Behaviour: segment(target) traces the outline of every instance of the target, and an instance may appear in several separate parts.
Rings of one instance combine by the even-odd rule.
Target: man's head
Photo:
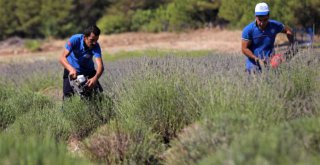
[[[95,45],[96,45],[99,38],[100,33],[100,29],[95,25],[90,25],[92,26],[87,27],[84,32],[84,40],[87,47],[91,48]]]
[[[268,22],[269,18],[269,11],[270,13],[268,5],[266,3],[262,2],[263,3],[258,3],[255,7],[255,11],[256,21],[259,27],[264,28],[265,28]]]

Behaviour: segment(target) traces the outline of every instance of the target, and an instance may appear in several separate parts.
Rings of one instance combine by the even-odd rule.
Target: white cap
[[[255,7],[255,15],[257,16],[261,16],[268,15],[269,13],[269,8],[267,4],[263,2],[262,3],[258,3]]]

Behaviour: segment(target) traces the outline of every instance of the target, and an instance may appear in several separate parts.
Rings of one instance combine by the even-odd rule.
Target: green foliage
[[[55,1],[50,0],[48,1],[38,0],[28,1],[24,0],[10,1],[6,3],[6,0],[1,0],[0,4],[3,3],[3,7],[0,11],[0,13],[4,13],[3,17],[0,17],[1,22],[0,29],[4,29],[4,36],[8,36],[17,35],[24,37],[41,37],[56,36],[65,34],[66,32],[70,32],[71,24],[66,22],[71,21],[69,14],[72,7],[72,0],[62,1],[63,0]],[[10,18],[6,16],[10,14]],[[76,27],[75,24],[71,26]],[[8,18],[2,18],[6,17]]]
[[[277,20],[283,23],[292,27],[301,26],[305,27],[309,27],[314,24],[319,28],[319,24],[316,20],[320,18],[319,11],[320,2],[315,0],[302,1],[296,0],[290,0],[286,1],[282,0],[277,0],[273,1],[267,0],[263,2],[265,2],[269,5],[270,13],[270,18]],[[255,1],[243,1],[229,0],[221,1],[221,6],[219,9],[219,17],[223,18],[230,21],[231,25],[236,27],[243,28],[247,24],[252,21],[254,21],[254,11],[255,5],[262,1],[253,0]]]
[[[14,2],[15,10],[13,14],[14,14],[16,18],[18,23],[16,27],[12,27],[18,32],[25,33],[23,34],[30,33],[26,35],[28,35],[32,36],[33,35],[39,31],[40,24],[41,20],[39,13],[41,9],[38,4],[39,4],[39,1],[32,1],[22,0],[18,0]]]
[[[0,112],[1,117],[0,120],[0,130],[1,130],[5,129],[16,120],[16,118],[26,113],[35,108],[39,108],[41,109],[45,107],[49,107],[54,105],[51,101],[44,97],[34,93],[27,90],[14,90],[9,88],[5,89],[7,87],[1,87],[0,91],[2,96],[0,102],[1,100],[0,107],[1,107]]]
[[[147,24],[153,19],[154,15],[153,11],[151,10],[137,10],[132,17],[131,26],[131,30],[136,31],[148,31],[146,26],[145,28],[146,23]]]
[[[93,101],[86,101],[79,98],[81,97],[73,97],[65,100],[63,104],[63,115],[67,120],[71,122],[71,127],[73,131],[72,134],[79,137],[83,137],[88,136],[91,132],[91,131],[95,129],[99,126],[106,123],[108,121],[113,117],[113,104],[111,99],[107,97],[97,98]]]
[[[15,9],[14,1],[6,0],[0,0],[0,6],[2,6],[0,9],[0,30],[1,32],[0,39],[4,39],[8,37],[9,37],[15,33],[16,33],[16,28],[18,25],[18,21],[16,17],[13,12]]]
[[[292,68],[294,69],[288,79],[290,85],[288,84],[287,88],[289,88],[286,94],[287,99],[289,99],[289,100],[297,97],[301,98],[305,98],[311,95],[311,94],[314,90],[316,86],[314,76],[315,76],[313,71],[306,68]]]
[[[40,9],[39,13],[37,13],[41,19],[40,22],[40,26],[39,31],[30,31],[37,34],[34,35],[38,36],[53,37],[63,37],[68,36],[75,31],[77,31],[80,26],[78,26],[77,22],[74,21],[72,16],[71,15],[73,9],[74,1],[70,0],[41,0],[41,6],[38,6]]]
[[[213,2],[205,0],[199,0],[201,1],[193,0],[187,0],[189,1],[181,0],[176,0],[163,7],[159,7],[155,12],[155,17],[151,20],[149,24],[145,25],[145,29],[152,32],[169,31],[180,31],[185,29],[196,28],[200,27],[205,23],[215,21],[216,17],[216,13],[215,13],[220,5],[220,2]],[[213,10],[213,12],[207,12]]]
[[[1,148],[0,153],[0,164],[24,164],[28,165],[41,164],[51,165],[60,164],[89,164],[89,162],[83,158],[75,157],[69,154],[65,145],[61,143],[57,143],[49,136],[42,137],[40,138],[36,136],[26,136],[16,135],[12,136],[2,135],[0,137],[0,144]]]
[[[192,14],[192,6],[189,1],[177,0],[176,1],[168,5],[166,10],[167,14],[168,21],[169,27],[165,30],[173,31],[177,31],[188,28],[192,28],[192,25],[188,23],[192,22],[191,21],[191,19],[188,14]]]
[[[128,26],[128,22],[126,16],[123,14],[120,14],[116,15],[107,15],[103,17],[99,20],[97,24],[100,28],[102,32],[106,34],[115,33],[119,33],[127,31],[129,27]]]
[[[164,31],[181,31],[186,29],[199,28],[210,25],[216,26],[228,21],[232,27],[243,28],[245,25],[254,20],[254,8],[257,3],[262,1],[246,1],[226,0],[222,1],[204,0],[160,0],[156,1],[144,0],[120,0],[116,1],[110,0],[94,0],[90,1],[86,0],[80,0],[76,1],[70,0],[33,0],[29,1],[23,0],[10,1],[6,0],[0,0],[0,31],[0,39],[5,39],[9,37],[14,36],[33,38],[56,37],[65,37],[69,36],[73,33],[81,33],[85,27],[91,24],[98,24],[103,30],[105,34],[133,31],[159,32]],[[305,1],[291,0],[286,1],[282,0],[266,0],[271,10],[271,19],[279,20],[281,22],[292,27],[311,27],[315,25],[318,34],[320,25],[319,21],[320,16],[319,12],[320,4],[319,0],[309,0]]]
[[[230,134],[224,132],[223,127],[220,128],[213,124],[194,123],[194,124],[184,128],[182,132],[179,133],[178,138],[173,140],[170,144],[170,149],[166,150],[163,155],[163,164],[173,165],[180,164],[197,164],[199,160],[200,160],[207,156],[220,150],[224,146],[230,143],[231,138]],[[227,124],[231,125],[232,123]]]
[[[243,60],[241,56],[216,55],[205,51],[192,52],[151,50],[119,53],[110,59],[107,82],[111,82],[107,90],[113,94],[111,99],[105,96],[96,99],[95,104],[82,100],[77,96],[65,101],[61,110],[61,102],[55,102],[40,94],[43,89],[59,86],[55,69],[56,65],[51,66],[51,62],[37,63],[1,66],[0,91],[0,122],[1,126],[0,139],[0,164],[36,164],[35,159],[42,164],[60,163],[73,164],[77,163],[66,150],[64,142],[69,137],[79,136],[79,153],[86,158],[90,158],[92,162],[82,162],[88,164],[230,164],[316,164],[319,160],[320,123],[319,64],[317,49],[302,50],[289,61],[283,62],[279,68],[265,71],[261,74],[248,75],[241,69]],[[122,58],[136,57],[131,59]]]
[[[293,9],[292,4],[299,2],[301,1],[285,1],[277,0],[279,1],[270,2],[270,13],[271,19],[274,19],[279,21],[285,24],[286,25],[293,27],[295,27],[297,24],[296,19],[295,21],[296,14]]]
[[[41,49],[41,41],[37,40],[25,40],[25,43],[24,44],[27,49],[33,52],[38,51]]]
[[[28,89],[32,91],[41,92],[41,91],[51,87],[60,87],[61,83],[61,81],[57,81],[60,77],[60,75],[52,72],[44,73],[44,71],[39,69],[39,70],[33,72],[33,74],[31,74],[25,79],[25,83],[20,85],[23,88]]]
[[[158,164],[159,155],[163,152],[164,148],[161,142],[161,137],[157,134],[153,133],[150,129],[150,127],[144,124],[140,120],[122,119],[115,119],[108,124],[98,129],[93,135],[86,139],[85,144],[86,152],[90,158],[100,163],[113,164]]]
[[[119,106],[119,116],[121,120],[141,120],[147,125],[151,127],[154,132],[161,134],[165,141],[168,142],[172,138],[176,136],[177,132],[181,130],[185,126],[192,123],[194,121],[200,116],[200,102],[198,102],[198,98],[194,98],[195,93],[193,93],[196,88],[187,83],[180,77],[176,77],[173,75],[169,78],[161,77],[164,76],[158,73],[153,73],[159,76],[158,78],[152,77],[150,72],[150,77],[143,78],[143,81],[137,80],[129,90],[123,93],[120,105]],[[193,81],[189,79],[188,81]]]
[[[6,134],[14,136],[15,135],[21,135],[27,137],[31,137],[36,136],[40,138],[45,138],[48,134],[52,138],[58,142],[60,141],[62,142],[67,141],[71,133],[71,126],[70,122],[65,119],[62,113],[59,108],[51,108],[45,107],[43,108],[37,108],[33,109],[26,113],[18,117],[14,123],[7,130]]]
[[[277,89],[282,92],[279,96],[284,98],[286,103],[285,108],[286,106],[286,118],[291,119],[317,115],[316,116],[320,114],[318,101],[320,89],[318,84],[319,82],[319,73],[316,71],[320,68],[316,61],[315,63],[310,62],[314,60],[317,56],[315,53],[311,53],[310,52],[308,56],[304,56],[306,52],[301,52],[291,61],[291,65],[285,67],[283,71],[284,73],[279,77],[281,82],[283,82],[281,86],[280,84]]]
[[[152,32],[156,32],[167,31],[168,29],[169,23],[168,21],[169,17],[166,8],[165,8],[161,6],[156,11],[155,9],[155,14],[154,19],[150,20],[150,23],[145,25],[144,27],[143,27],[145,31]]]
[[[145,0],[133,0],[135,1],[129,0],[120,0],[112,3],[103,16],[98,22],[99,27],[103,28],[103,32],[107,34],[114,33],[118,33],[126,31],[130,31],[145,30],[145,26],[153,17],[153,9],[158,8],[161,4],[166,3],[166,0],[153,1]]]
[[[214,2],[207,0],[188,0],[187,2],[184,0],[177,0],[166,2],[161,3],[161,1],[137,1],[139,2],[123,0],[112,5],[103,18],[99,21],[101,26],[106,26],[107,22],[106,17],[111,17],[117,15],[124,15],[123,17],[127,18],[121,26],[126,26],[126,30],[136,31],[137,30],[152,32],[169,31],[179,31],[183,30],[187,28],[196,28],[201,26],[202,24],[216,20],[217,16],[217,12],[220,4],[220,2]]]
[[[102,1],[98,0],[92,1],[80,0],[82,1],[64,0],[31,0],[33,1],[20,0],[14,1],[0,0],[1,7],[0,12],[0,29],[2,32],[0,39],[11,36],[17,35],[21,37],[37,38],[42,37],[63,37],[70,36],[70,33],[81,32],[89,24],[94,24],[101,17],[105,7],[110,3],[107,1]]]
[[[233,81],[230,79],[226,79],[225,76],[214,77],[204,88],[205,93],[202,93],[204,100],[202,104],[202,114],[200,122],[195,123],[188,127],[185,127],[182,132],[178,134],[178,138],[173,140],[170,144],[173,147],[165,153],[164,164],[198,164],[200,160],[209,157],[223,149],[228,147],[228,145],[242,135],[253,130],[266,130],[278,124],[285,119],[283,111],[284,104],[283,100],[278,99],[274,99],[275,91],[265,82],[257,80],[253,80],[246,83],[251,84],[250,87],[246,85],[241,77],[235,78],[241,81]]]
[[[226,0],[221,2],[221,6],[219,10],[219,17],[223,18],[229,21],[230,21],[231,25],[234,26],[239,27],[243,27],[247,24],[252,21],[254,21],[254,8],[258,1],[244,1],[230,0]]]
[[[232,162],[234,164],[283,164],[287,165],[296,164],[315,164],[319,159],[318,154],[319,150],[318,146],[319,136],[319,119],[313,118],[309,119],[299,120],[263,132],[259,131],[254,131],[248,132],[237,138],[230,144],[230,147],[221,150],[213,154],[202,160],[199,164],[223,164]]]
[[[71,18],[70,22],[72,27],[71,31],[68,31],[70,32],[66,34],[69,36],[73,33],[82,33],[85,28],[89,25],[93,24],[97,24],[98,20],[102,17],[107,7],[111,4],[113,0],[77,0],[75,1],[73,0],[72,3],[73,8],[72,8],[71,12],[67,13],[69,14],[69,18]]]

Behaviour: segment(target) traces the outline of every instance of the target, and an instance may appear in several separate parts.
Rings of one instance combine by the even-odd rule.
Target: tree
[[[39,31],[43,36],[48,37],[64,37],[71,34],[72,30],[77,26],[74,23],[70,14],[73,8],[73,4],[72,0],[42,0],[40,8],[40,12],[39,14],[41,19],[41,23]]]
[[[104,11],[112,4],[113,0],[73,0],[73,3],[74,7],[70,13],[71,16],[72,14],[72,19],[76,27],[73,30],[80,33],[86,27],[91,24],[97,24],[97,21],[104,15]]]
[[[0,35],[0,39],[3,39],[13,35],[15,33],[16,29],[17,26],[18,28],[18,21],[13,13],[14,9],[15,9],[15,5],[14,1],[8,0],[0,0],[0,7],[1,5],[0,12],[0,29],[1,33]]]
[[[296,0],[264,0],[269,5],[270,11],[270,17],[292,27],[299,27],[297,26],[308,27],[314,25],[319,29],[320,23],[320,0],[308,0],[304,1]],[[219,10],[219,17],[220,17],[229,21],[231,26],[239,28],[243,28],[245,25],[254,20],[254,9],[255,5],[262,1],[254,0],[241,1],[233,0],[223,0],[221,6]]]
[[[118,33],[126,31],[132,31],[141,30],[142,25],[149,22],[153,18],[154,10],[167,3],[172,0],[118,0],[116,1],[112,1],[110,7],[105,10],[105,13],[101,19],[97,23],[104,33]]]

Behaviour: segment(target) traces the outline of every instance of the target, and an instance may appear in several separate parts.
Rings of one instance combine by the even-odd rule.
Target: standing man
[[[63,81],[63,98],[69,97],[73,95],[74,93],[69,81],[69,76],[73,79],[77,78],[77,75],[83,75],[89,78],[86,84],[89,89],[98,92],[102,92],[102,88],[98,80],[102,74],[104,70],[103,62],[101,53],[101,49],[97,41],[99,40],[100,30],[97,26],[93,25],[85,29],[83,34],[76,34],[71,37],[66,44],[63,52],[59,60],[61,64],[62,64],[64,68]],[[93,57],[95,57],[95,61],[96,63],[97,69],[95,69],[95,65],[93,61]]]
[[[255,21],[249,24],[243,29],[242,36],[242,53],[247,57],[246,64],[246,72],[250,73],[261,72],[262,67],[266,64],[270,57],[274,52],[274,44],[277,33],[285,33],[290,43],[291,47],[293,47],[293,34],[292,30],[288,27],[277,21],[273,20],[269,20],[270,13],[269,8],[267,4],[263,2],[264,3],[258,3],[255,7]]]

